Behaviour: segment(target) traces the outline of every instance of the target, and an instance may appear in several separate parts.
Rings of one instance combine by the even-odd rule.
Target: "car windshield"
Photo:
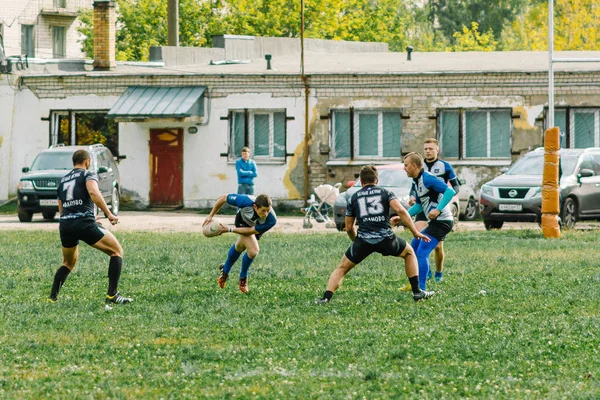
[[[412,184],[412,179],[408,177],[404,170],[396,169],[381,169],[378,171],[379,177],[378,186],[387,187],[405,187],[410,188]],[[357,187],[361,187],[360,179],[358,179],[354,186]]]
[[[32,165],[31,169],[32,171],[41,170],[69,170],[73,169],[72,153],[55,152],[43,152],[38,155],[35,159]]]
[[[506,172],[506,175],[526,175],[539,176],[543,175],[544,154],[535,154],[522,157]],[[561,166],[563,175],[568,175],[572,174],[578,159],[578,155],[561,155]]]

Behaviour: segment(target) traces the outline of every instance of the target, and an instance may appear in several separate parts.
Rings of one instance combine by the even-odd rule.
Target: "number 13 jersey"
[[[357,237],[368,243],[375,244],[385,239],[392,238],[394,234],[391,228],[389,217],[390,202],[397,198],[393,193],[384,188],[373,186],[365,186],[355,193],[348,201],[346,211],[346,216],[356,218],[358,229]]]
[[[78,219],[83,218],[95,220],[95,211],[94,204],[89,194],[85,183],[90,180],[98,181],[97,174],[85,169],[76,168],[62,178],[58,187],[58,195],[59,199],[62,203],[62,210],[61,219]]]

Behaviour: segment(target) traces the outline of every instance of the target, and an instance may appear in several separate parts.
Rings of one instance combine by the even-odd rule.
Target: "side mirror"
[[[346,187],[349,188],[355,185],[355,181],[349,181],[346,183]]]
[[[578,175],[578,178],[585,178],[594,176],[594,172],[592,170],[588,169],[581,169]]]
[[[23,167],[22,170],[23,173],[26,173],[30,171],[30,168],[28,167]]]
[[[97,171],[98,174],[105,173],[107,173],[108,172],[108,168],[105,166],[100,166]]]

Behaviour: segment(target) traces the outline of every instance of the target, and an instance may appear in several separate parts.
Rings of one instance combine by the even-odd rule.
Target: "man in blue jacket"
[[[247,147],[243,147],[241,153],[241,158],[236,159],[236,167],[238,182],[238,194],[254,195],[254,180],[257,176],[257,170],[255,162],[250,158],[250,149]]]

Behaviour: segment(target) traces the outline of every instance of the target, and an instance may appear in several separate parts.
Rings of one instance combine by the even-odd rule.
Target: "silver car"
[[[544,157],[544,148],[538,148],[524,155],[518,160],[502,175],[485,184],[481,187],[479,199],[481,214],[486,229],[500,229],[505,222],[541,222],[542,180]],[[560,182],[561,215],[562,226],[568,229],[573,228],[578,220],[600,218],[600,148],[590,148],[586,149],[561,149],[560,156],[562,175]]]

